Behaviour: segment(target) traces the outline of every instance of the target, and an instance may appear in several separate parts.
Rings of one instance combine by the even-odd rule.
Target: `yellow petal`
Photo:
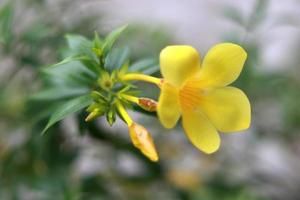
[[[134,123],[132,123],[129,127],[130,136],[134,146],[137,148],[146,156],[151,160],[154,161],[158,161],[158,155],[156,151],[155,144],[154,146],[153,140],[151,136],[146,129],[142,126],[138,124]]]
[[[200,56],[198,52],[193,47],[184,45],[179,45],[175,46],[169,46],[163,49],[160,54],[160,66],[161,72],[166,81],[167,81],[173,85],[179,87],[184,81],[187,78],[199,70],[200,66]]]
[[[223,87],[225,88],[220,88],[208,90],[203,93],[200,103],[201,108],[208,117],[215,127],[220,131],[225,132],[240,131],[246,129],[250,126],[251,116],[251,110],[249,101],[247,97],[240,89],[233,87]]]
[[[164,82],[161,87],[161,91],[158,103],[157,109],[157,113],[160,121],[165,128],[173,128],[176,124],[181,115],[179,100],[178,89],[175,87],[166,82]]]
[[[238,45],[230,43],[223,43],[216,45],[209,50],[203,61],[201,69],[197,75],[199,83],[203,86],[225,86],[233,82],[237,79],[240,74],[244,64],[247,57],[247,54],[243,48]]]
[[[214,152],[219,149],[220,143],[220,139],[219,135],[216,130],[210,122],[205,116],[199,109],[184,109],[182,118],[183,122],[183,127],[186,133],[186,134],[192,143],[198,148],[204,152],[209,154]]]

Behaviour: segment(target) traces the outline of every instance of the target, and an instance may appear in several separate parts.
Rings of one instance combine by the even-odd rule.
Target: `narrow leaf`
[[[78,61],[82,63],[86,68],[97,74],[100,72],[100,68],[97,67],[97,63],[93,60],[87,56],[83,55],[72,55],[74,56],[70,56],[64,59],[58,63],[48,66],[51,67],[55,67],[66,64],[71,62]]]
[[[60,65],[66,64],[70,62],[77,61],[88,60],[90,59],[86,56],[77,55],[73,56],[70,56],[64,59],[58,63],[48,66],[51,67],[56,67]]]
[[[128,61],[129,55],[129,50],[126,46],[125,48],[118,48],[111,51],[110,52],[106,58],[105,61],[105,68],[109,70],[110,71],[121,68],[121,67],[124,63]]]
[[[57,100],[65,98],[68,98],[76,96],[82,95],[88,92],[89,90],[88,88],[78,87],[72,87],[74,88],[66,87],[53,87],[55,88],[51,88],[40,91],[31,96],[31,100],[48,101],[53,100]]]
[[[94,82],[97,78],[97,74],[96,74],[90,70],[80,62],[76,61],[72,61],[74,62],[66,62],[62,64],[54,66],[53,65],[49,67],[43,68],[41,71],[43,74],[47,82],[52,85],[63,86],[63,87],[67,86],[72,87],[76,86],[77,87],[90,87]]]
[[[139,61],[130,66],[129,69],[130,72],[141,72],[149,75],[155,73],[159,71],[159,65],[157,64],[157,60],[153,59],[145,59],[140,61]]]
[[[8,3],[1,8],[0,9],[0,42],[6,43],[6,44],[10,43],[10,42],[12,38],[13,17],[13,7],[12,3]]]
[[[77,98],[70,100],[66,102],[57,108],[51,116],[46,126],[42,132],[43,135],[52,125],[70,115],[71,114],[76,112],[86,107],[93,102],[90,96],[91,95],[84,95],[86,96],[81,96]]]
[[[66,37],[68,45],[71,51],[70,50],[70,55],[81,55],[86,56],[92,60],[96,62],[98,62],[98,58],[97,57],[94,53],[92,49],[93,49],[93,45],[91,41],[84,37],[80,35],[71,34],[67,34]]]
[[[111,49],[115,42],[120,36],[122,33],[127,27],[127,25],[125,25],[121,27],[116,29],[113,31],[105,38],[103,46],[103,52],[104,58],[106,57],[108,53]]]
[[[94,35],[93,46],[95,48],[103,49],[102,48],[103,42],[101,38],[100,40],[99,34],[95,31]]]

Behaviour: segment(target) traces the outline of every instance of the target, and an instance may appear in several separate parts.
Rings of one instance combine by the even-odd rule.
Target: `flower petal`
[[[203,86],[215,87],[218,86],[225,86],[235,81],[241,73],[242,69],[247,57],[247,53],[243,48],[238,45],[230,43],[222,43],[217,45],[216,45],[209,50],[203,61],[201,69],[197,75],[199,83]]]
[[[167,81],[173,85],[179,87],[184,81],[187,78],[198,71],[200,68],[200,56],[196,49],[190,46],[182,45],[178,45],[174,46],[169,46],[163,49],[160,54],[160,66],[161,72],[166,81]]]
[[[198,148],[204,152],[209,154],[214,152],[219,149],[220,143],[220,139],[219,135],[216,130],[210,122],[202,112],[198,109],[184,109],[182,118],[183,122],[183,127],[186,133],[186,134],[192,143]]]
[[[179,118],[181,113],[180,108],[178,92],[178,89],[175,87],[166,82],[165,81],[162,85],[159,99],[157,109],[157,113],[160,121],[164,127],[169,128],[173,128],[176,124]]]
[[[240,89],[233,87],[223,87],[225,88],[220,88],[204,91],[199,105],[203,111],[217,129],[218,130],[224,132],[240,131],[246,129],[250,126],[251,116],[251,110],[249,101],[247,97]]]

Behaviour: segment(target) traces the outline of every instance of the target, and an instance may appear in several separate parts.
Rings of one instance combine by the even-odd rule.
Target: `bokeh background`
[[[219,1],[189,0],[183,1],[175,0],[0,0],[0,200],[100,199],[141,200],[145,199],[184,200],[300,200],[300,0],[249,0],[245,1],[223,0]],[[126,23],[131,24],[118,44],[120,46],[129,46],[132,60],[157,57],[161,49],[168,44],[188,44],[197,48],[203,56],[211,46],[219,42],[230,41],[241,45],[248,51],[248,60],[240,77],[235,85],[243,89],[249,97],[252,105],[252,127],[242,133],[222,134],[222,145],[219,151],[212,155],[205,155],[190,144],[180,127],[170,131],[163,129],[156,118],[134,112],[130,113],[138,122],[144,124],[153,135],[160,155],[160,161],[154,164],[142,157],[131,145],[126,126],[120,120],[112,127],[108,126],[104,119],[99,119],[94,123],[82,123],[84,112],[71,116],[54,126],[42,137],[41,132],[46,123],[50,113],[44,111],[48,104],[31,100],[30,96],[42,88],[40,69],[48,65],[58,62],[61,58],[61,53],[66,46],[64,36],[68,33],[82,34],[87,37],[92,37],[95,30],[104,35],[113,29]],[[149,90],[147,85],[140,84],[147,96],[155,96],[157,91]]]

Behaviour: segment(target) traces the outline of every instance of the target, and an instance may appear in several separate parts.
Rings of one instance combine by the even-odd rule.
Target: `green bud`
[[[111,109],[107,112],[106,116],[107,122],[108,122],[110,126],[112,126],[116,119],[116,114],[115,109]]]
[[[89,106],[88,107],[86,110],[86,111],[91,112],[95,109],[97,108],[97,104],[95,103],[94,103]]]
[[[103,43],[103,42],[100,38],[97,32],[95,32],[94,37],[93,43],[93,47],[92,49],[95,54],[99,57],[101,57],[103,53],[102,47]]]
[[[101,57],[102,55],[102,49],[93,47],[92,50],[98,57]]]
[[[108,91],[112,88],[113,84],[111,77],[108,72],[104,71],[106,72],[103,72],[98,80],[98,84],[99,84],[101,88],[107,91]]]

